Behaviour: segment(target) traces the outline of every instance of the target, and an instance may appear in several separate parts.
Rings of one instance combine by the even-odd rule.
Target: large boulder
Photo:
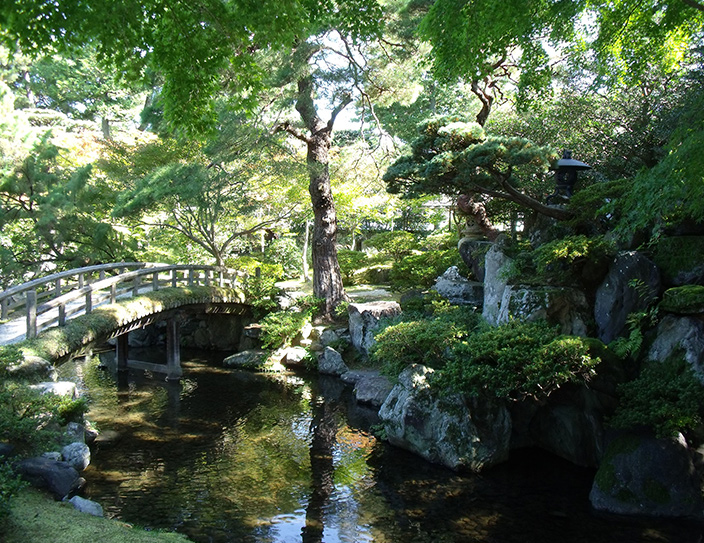
[[[63,447],[61,454],[64,461],[79,472],[85,470],[90,463],[91,455],[89,447],[83,442],[75,442]]]
[[[597,290],[594,311],[594,315],[598,330],[598,336],[600,340],[607,344],[618,337],[626,334],[626,322],[629,315],[635,312],[643,311],[653,302],[660,290],[660,275],[657,267],[653,262],[638,252],[632,251],[619,253],[615,258],[610,267],[606,278]]]
[[[485,278],[485,257],[487,252],[493,245],[492,241],[480,240],[473,237],[464,237],[458,241],[458,250],[462,259],[472,272],[477,281],[483,282]]]
[[[45,359],[37,356],[25,355],[20,363],[9,366],[7,370],[10,375],[16,378],[31,380],[38,380],[42,381],[46,380],[53,381],[57,381],[57,372],[53,364]]]
[[[378,371],[372,371],[368,372],[364,372],[359,379],[355,382],[354,392],[357,402],[369,405],[373,407],[380,408],[393,388],[393,384],[386,376],[380,375]]]
[[[436,283],[431,290],[435,290],[440,296],[448,300],[450,303],[458,305],[472,305],[478,307],[483,304],[483,284],[475,281],[470,281],[460,275],[457,266],[452,266],[436,279]]]
[[[389,318],[397,315],[401,313],[401,307],[397,302],[391,301],[376,301],[378,302],[360,303],[351,303],[348,308],[349,322],[349,328],[352,344],[357,351],[363,356],[367,356],[371,348],[375,342],[374,333],[380,326],[380,321],[385,318]]]
[[[34,487],[48,490],[58,501],[73,494],[82,488],[85,484],[85,480],[79,476],[78,472],[66,462],[55,461],[47,458],[38,457],[22,460],[17,467],[17,471],[22,477]]]
[[[229,356],[223,360],[223,366],[230,368],[253,370],[257,370],[262,369],[265,365],[269,354],[266,351],[257,349],[252,349],[239,352]]]
[[[704,386],[704,322],[698,318],[690,317],[680,317],[672,315],[666,315],[660,322],[656,329],[656,336],[648,352],[648,359],[661,362],[665,361],[673,355],[681,354]]]
[[[700,478],[695,469],[691,455],[684,438],[680,435],[678,439],[661,439],[632,435],[624,435],[613,441],[608,447],[595,479],[590,495],[591,503],[595,509],[617,514],[671,517],[688,517],[704,519],[704,503]]]
[[[498,314],[495,320],[495,324],[503,324],[515,319],[531,321],[543,320],[560,325],[561,333],[578,336],[586,336],[590,308],[583,292],[574,288],[545,286],[541,287],[530,287],[514,285],[505,286]]]
[[[325,347],[318,359],[318,372],[325,375],[332,375],[339,376],[347,373],[349,369],[344,362],[341,354],[331,347]]]
[[[498,244],[494,244],[487,252],[485,258],[484,295],[482,313],[483,318],[491,325],[496,325],[503,296],[507,283],[506,275],[504,271],[510,264],[513,260],[504,254]]]
[[[479,471],[508,459],[511,432],[511,421],[509,413],[504,404],[489,398],[464,399],[458,396],[438,395],[431,390],[428,379],[433,369],[420,365],[412,365],[399,375],[398,382],[381,406],[379,416],[390,443],[417,454],[431,462],[440,464],[454,470],[464,470]]]

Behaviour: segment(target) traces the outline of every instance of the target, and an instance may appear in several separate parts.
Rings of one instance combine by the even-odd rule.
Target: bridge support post
[[[181,366],[180,351],[180,327],[177,319],[173,318],[167,320],[167,333],[166,337],[167,359],[167,381],[179,381],[183,373]]]
[[[26,298],[27,317],[26,328],[26,338],[29,339],[35,338],[37,334],[37,293],[35,290],[27,291]]]
[[[121,335],[116,338],[116,354],[117,368],[118,372],[128,372],[128,333],[126,333]]]

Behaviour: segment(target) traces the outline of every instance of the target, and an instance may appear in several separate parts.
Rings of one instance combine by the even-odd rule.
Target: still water
[[[460,476],[381,442],[371,431],[376,421],[373,412],[357,406],[340,380],[302,375],[270,375],[228,370],[217,366],[223,356],[183,352],[184,379],[179,383],[165,383],[160,376],[133,370],[118,383],[109,354],[72,368],[92,403],[89,417],[103,433],[93,449],[91,465],[83,475],[89,481],[85,496],[102,504],[107,516],[150,529],[180,531],[198,543],[379,542],[485,542],[508,543],[584,542],[613,543],[645,542],[702,543],[702,526],[680,521],[661,521],[599,516],[590,510],[588,496],[593,473],[535,451],[519,451],[508,463],[478,475]]]

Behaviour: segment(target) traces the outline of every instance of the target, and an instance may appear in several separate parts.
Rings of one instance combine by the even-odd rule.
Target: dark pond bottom
[[[90,417],[103,433],[93,449],[92,463],[84,475],[88,482],[86,496],[101,503],[108,515],[141,527],[180,531],[196,542],[441,542],[487,542],[506,543],[587,542],[610,543],[647,542],[702,543],[702,526],[683,521],[668,521],[599,516],[590,509],[588,499],[593,473],[536,450],[517,451],[509,462],[480,475],[460,476],[379,441],[370,431],[375,415],[351,402],[349,391],[336,379],[251,374],[216,367],[222,356],[184,352],[184,379],[179,384],[163,382],[161,376],[132,372],[118,383],[108,356],[102,360],[108,369],[99,369],[97,359],[74,368],[92,400]]]

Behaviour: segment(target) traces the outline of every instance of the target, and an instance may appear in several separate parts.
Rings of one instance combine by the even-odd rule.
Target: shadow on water
[[[93,449],[92,463],[84,475],[88,482],[87,496],[101,503],[108,515],[148,528],[178,530],[197,542],[233,543],[439,542],[524,543],[577,542],[620,543],[645,542],[702,543],[702,526],[683,521],[665,521],[597,516],[589,507],[588,494],[594,473],[534,450],[517,451],[509,462],[481,474],[463,476],[432,465],[376,439],[368,430],[376,421],[372,411],[357,405],[345,385],[335,378],[266,375],[227,370],[217,366],[222,357],[183,352],[185,377],[180,383],[166,383],[158,376],[134,370],[118,381],[113,370],[99,370],[94,362],[77,369],[91,400],[90,417],[103,433]]]

